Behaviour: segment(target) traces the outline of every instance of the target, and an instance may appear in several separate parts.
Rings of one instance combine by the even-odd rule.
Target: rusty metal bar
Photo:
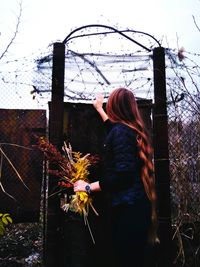
[[[62,43],[54,43],[53,52],[53,57],[52,80],[52,97],[50,105],[49,124],[49,141],[59,149],[61,148],[63,141],[63,125],[64,103],[64,80],[65,58],[65,45]],[[58,228],[59,220],[59,198],[53,197],[48,199],[47,218],[47,222],[45,244],[45,248],[44,259],[45,267],[50,267],[61,266],[60,261],[61,260]],[[51,179],[50,175],[48,183],[48,189],[49,195],[57,185],[56,179]]]
[[[172,241],[171,218],[170,195],[170,182],[169,161],[168,138],[168,123],[166,91],[166,84],[165,61],[165,49],[162,47],[158,47],[153,50],[153,63],[154,85],[154,97],[153,122],[153,134],[154,150],[155,172],[156,186],[158,197],[158,206],[159,228],[160,246],[158,262],[157,266],[162,267],[172,267]]]

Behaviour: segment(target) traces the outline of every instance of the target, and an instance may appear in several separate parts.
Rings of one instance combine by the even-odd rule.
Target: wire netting
[[[153,38],[142,33],[129,30],[119,32],[126,34],[127,38],[114,31],[98,27],[92,27],[84,28],[67,39],[65,57],[65,102],[79,102],[90,103],[97,92],[102,92],[106,99],[111,90],[118,87],[127,87],[134,91],[137,98],[152,98],[153,79],[152,70],[152,51],[153,47],[158,46]],[[37,60],[37,64],[38,70],[36,76],[38,77],[44,75],[50,71],[52,66],[52,53],[46,55]],[[37,79],[38,83],[38,89],[34,92],[45,94],[50,92],[51,88],[41,81]],[[135,40],[145,47],[142,47],[130,40]]]
[[[45,100],[42,96],[36,99],[33,92],[36,84],[34,73],[36,68],[35,60],[44,53],[41,50],[26,57],[18,58],[14,58],[10,54],[6,54],[0,61],[0,92],[1,96],[0,101],[0,165],[0,208],[1,212],[10,213],[15,222],[31,222],[38,221],[40,217],[42,182],[44,176],[43,157],[33,146],[37,141],[32,136],[45,136],[47,131],[48,103],[48,99],[45,95]],[[42,80],[50,84],[51,77],[46,75]]]
[[[41,57],[48,52],[52,51],[52,46],[42,49],[31,54],[25,57],[18,58],[11,56],[5,56],[1,59],[0,64],[0,91],[1,95],[0,102],[0,108],[7,109],[43,109],[48,110],[48,103],[50,100],[50,93],[44,96],[38,92],[38,88],[39,84],[44,84],[49,91],[51,86],[51,70],[46,74],[40,73],[40,75],[36,77],[37,71],[37,63],[36,65],[37,58]],[[38,93],[38,97],[36,99],[36,93]]]
[[[0,109],[1,124],[0,131],[0,190],[0,211],[6,213],[10,213],[15,223],[16,222],[31,222],[38,221],[40,213],[41,190],[42,180],[44,175],[43,160],[43,156],[33,147],[36,143],[35,135],[38,136],[45,135],[46,129],[46,110],[24,110]]]

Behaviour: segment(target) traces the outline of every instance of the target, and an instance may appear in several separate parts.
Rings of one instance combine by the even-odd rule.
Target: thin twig
[[[192,15],[194,23],[199,32],[200,32],[200,30],[199,26],[198,26],[195,18],[194,15]]]
[[[2,182],[0,182],[0,187],[4,194],[5,194],[11,198],[15,201],[17,200],[13,197],[13,196],[6,192],[2,184]]]
[[[90,205],[96,215],[99,216],[98,212],[96,210],[92,204],[91,202]]]
[[[12,143],[0,143],[0,146],[3,145],[13,146],[26,149],[29,150],[34,150],[31,148],[27,147],[16,144]]]
[[[13,196],[6,192],[1,181],[2,176],[2,172],[3,160],[3,156],[4,155],[0,154],[1,157],[0,162],[0,187],[1,189],[4,193],[5,194],[11,198],[16,201],[16,200]]]
[[[89,232],[91,236],[93,242],[95,245],[95,240],[91,229],[89,223],[88,218],[87,220],[87,215],[85,215],[84,218],[86,224],[89,230]]]
[[[17,21],[14,33],[10,41],[7,45],[5,49],[2,53],[0,57],[0,61],[8,51],[10,47],[13,43],[16,38],[17,35],[19,31],[19,26],[21,21],[22,11],[22,0],[21,0],[19,4],[19,14],[17,18]]]
[[[5,153],[1,147],[0,145],[0,151],[7,160],[8,162],[11,166],[15,172],[22,183],[26,188],[30,191],[30,190],[24,182],[19,173],[11,161]]]

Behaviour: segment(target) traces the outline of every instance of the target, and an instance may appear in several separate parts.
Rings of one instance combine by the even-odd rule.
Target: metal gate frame
[[[154,39],[158,43],[158,47],[153,49],[153,64],[154,86],[153,122],[153,133],[154,155],[156,187],[158,198],[159,235],[160,239],[159,256],[157,266],[162,267],[170,267],[172,264],[172,239],[171,218],[170,195],[170,181],[169,162],[168,139],[168,117],[167,112],[166,89],[165,56],[165,50],[154,37],[146,33],[142,33]],[[68,41],[73,38],[73,34],[84,28],[91,27],[103,27],[123,36],[149,52],[152,50],[133,40],[123,32],[109,26],[103,25],[88,25],[78,28],[70,33],[63,42],[54,43],[53,52],[52,86],[52,95],[49,122],[49,139],[52,144],[61,149],[62,144],[64,104],[64,82],[65,60],[65,46]],[[59,265],[59,244],[56,244],[56,235],[57,217],[56,215],[60,204],[55,201],[50,200],[48,201],[47,224],[47,229],[45,247],[45,266],[52,267]],[[55,181],[49,179],[49,189],[55,186]]]

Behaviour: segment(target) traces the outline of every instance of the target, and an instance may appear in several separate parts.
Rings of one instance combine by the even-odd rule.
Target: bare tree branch
[[[21,19],[22,13],[22,0],[21,0],[19,4],[19,14],[17,18],[17,21],[13,35],[11,39],[7,45],[5,49],[2,53],[0,57],[0,61],[3,58],[8,51],[10,47],[13,43],[16,38],[17,35],[19,31],[19,27]]]
[[[200,29],[196,22],[196,20],[194,16],[195,15],[192,15],[194,23],[199,32],[200,32]]]

